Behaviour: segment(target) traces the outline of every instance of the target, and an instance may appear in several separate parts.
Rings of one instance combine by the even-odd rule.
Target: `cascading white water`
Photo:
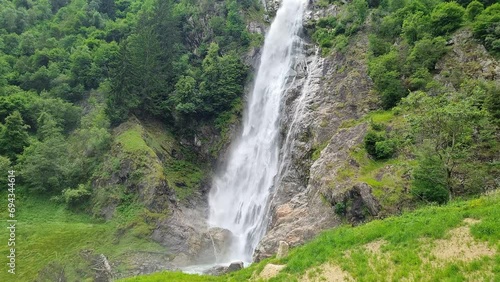
[[[274,20],[266,37],[259,67],[253,90],[249,98],[244,118],[242,135],[233,144],[226,165],[214,179],[209,197],[210,214],[209,219],[209,225],[220,227],[230,230],[234,237],[229,256],[223,259],[228,261],[241,260],[248,263],[252,261],[252,254],[266,230],[267,221],[266,217],[270,195],[279,166],[279,117],[283,94],[285,93],[287,81],[290,77],[295,54],[303,47],[299,36],[306,0],[283,0]]]

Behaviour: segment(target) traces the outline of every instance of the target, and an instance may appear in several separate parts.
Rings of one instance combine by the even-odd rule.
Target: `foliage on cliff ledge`
[[[336,0],[322,6],[337,5],[337,15],[322,18],[310,24],[314,26],[312,37],[323,49],[325,55],[346,53],[360,37],[367,37],[369,42],[366,62],[374,90],[379,94],[380,107],[392,116],[382,122],[374,122],[373,117],[380,115],[374,111],[360,121],[369,122],[371,128],[365,136],[364,147],[353,150],[351,157],[361,166],[357,169],[348,165],[339,173],[338,181],[362,181],[371,185],[377,198],[385,208],[394,211],[417,201],[444,203],[453,197],[468,196],[497,188],[500,171],[498,155],[499,141],[498,97],[500,89],[495,68],[498,64],[498,32],[500,4],[493,1],[461,1],[457,2],[436,0],[402,1],[385,0],[381,1],[353,1],[346,4]],[[361,23],[356,29],[343,29],[347,24],[347,19]],[[348,48],[330,48],[339,44]]]

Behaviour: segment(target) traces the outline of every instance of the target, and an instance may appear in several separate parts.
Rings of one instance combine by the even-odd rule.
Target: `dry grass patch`
[[[259,274],[256,278],[257,280],[262,279],[267,280],[272,278],[278,275],[281,270],[287,266],[285,265],[279,265],[271,264],[267,264],[264,268]]]
[[[387,241],[383,240],[377,240],[368,243],[364,245],[365,249],[371,253],[374,254],[378,255],[381,254],[381,248],[382,246],[387,244]]]
[[[481,222],[481,220],[470,218],[465,218],[463,221],[465,224],[470,225],[476,224]]]
[[[469,225],[478,223],[481,221],[469,218],[464,220],[467,225],[456,228],[449,231],[449,238],[437,240],[433,243],[435,244],[431,254],[440,260],[447,261],[464,261],[469,262],[484,256],[491,256],[495,255],[496,251],[483,242],[478,242],[471,236]]]
[[[299,281],[304,282],[335,282],[352,281],[356,280],[347,272],[343,270],[337,265],[330,262],[327,262],[318,267],[311,270],[308,270],[305,274]]]

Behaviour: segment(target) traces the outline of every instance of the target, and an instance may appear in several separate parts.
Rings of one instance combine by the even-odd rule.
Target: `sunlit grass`
[[[16,272],[14,280],[5,267],[0,272],[0,281],[32,281],[36,278],[39,272],[50,263],[56,263],[65,267],[65,272],[68,277],[69,281],[76,281],[76,271],[91,272],[88,262],[81,257],[81,251],[87,250],[97,254],[103,254],[111,260],[119,257],[129,251],[156,251],[161,248],[156,244],[134,236],[132,230],[118,238],[115,231],[123,225],[122,216],[128,217],[130,215],[119,215],[115,221],[105,222],[93,218],[85,214],[76,214],[65,209],[63,205],[56,204],[47,198],[22,197],[23,192],[19,192],[17,201],[16,248]],[[6,242],[0,245],[0,252],[2,256],[3,266],[7,262],[8,248],[7,244],[8,232],[6,222],[4,227],[0,229],[0,242]],[[6,198],[2,193],[2,207]],[[1,218],[6,218],[4,211]],[[139,211],[128,211],[135,214]]]

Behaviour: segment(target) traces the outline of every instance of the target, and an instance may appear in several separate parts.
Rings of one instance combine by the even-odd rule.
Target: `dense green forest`
[[[0,141],[1,165],[3,169],[10,166],[18,167],[21,184],[34,193],[57,195],[63,191],[67,202],[90,193],[89,181],[110,147],[111,137],[110,130],[133,115],[146,119],[160,120],[173,131],[185,136],[195,131],[198,125],[215,123],[222,131],[234,114],[240,114],[243,89],[249,70],[240,58],[251,44],[260,44],[261,38],[250,34],[246,29],[244,15],[260,8],[255,2],[177,1],[79,1],[6,1],[1,2],[0,31],[0,119],[2,124]]]

